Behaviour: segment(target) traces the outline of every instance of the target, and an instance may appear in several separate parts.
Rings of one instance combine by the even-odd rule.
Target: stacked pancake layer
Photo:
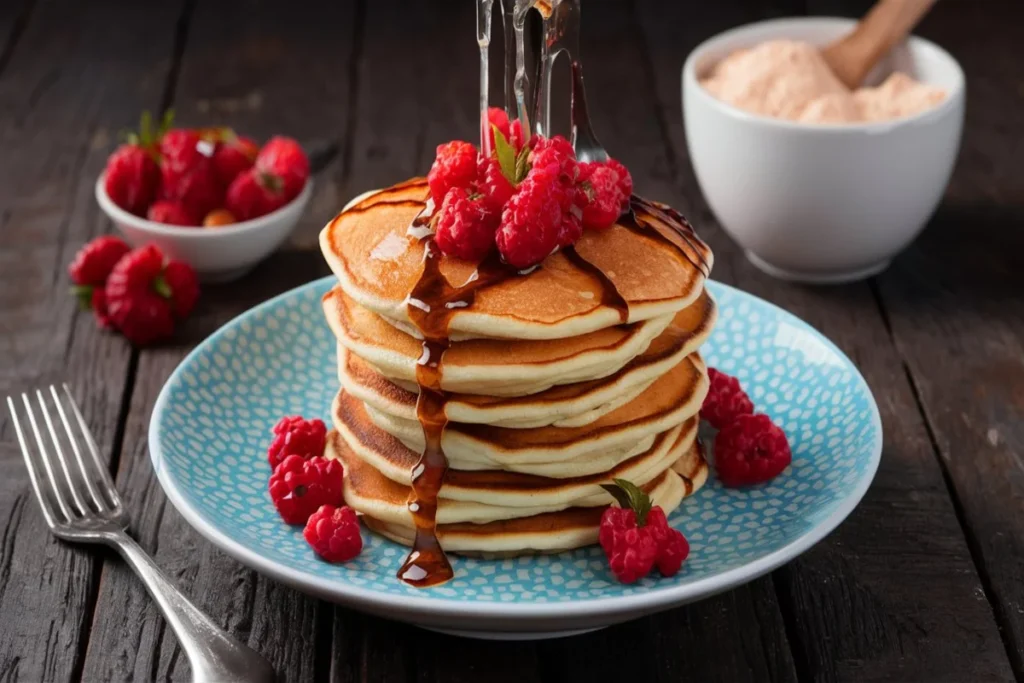
[[[374,531],[407,544],[429,532],[446,551],[505,555],[572,548],[596,542],[600,513],[614,500],[601,486],[621,477],[645,489],[668,513],[704,483],[708,471],[697,438],[697,415],[709,382],[698,349],[714,324],[716,309],[703,287],[712,256],[679,215],[662,206],[634,198],[631,213],[606,232],[587,232],[575,246],[552,255],[530,273],[514,273],[494,262],[470,263],[440,255],[430,243],[426,184],[416,180],[373,194],[342,212],[321,233],[321,249],[340,283],[323,297],[325,316],[337,338],[340,391],[332,407],[328,454],[345,464],[345,499]],[[438,444],[447,463],[428,530],[421,508],[434,506],[413,483],[423,474],[431,431],[424,428],[424,404],[429,396],[444,420]],[[428,383],[424,382],[424,364],[435,368]],[[437,339],[438,319],[445,338]]]

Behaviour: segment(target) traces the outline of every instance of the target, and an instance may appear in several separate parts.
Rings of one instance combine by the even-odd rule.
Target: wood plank
[[[156,481],[147,453],[146,438],[151,408],[166,378],[189,350],[223,323],[264,299],[329,272],[317,250],[293,249],[278,252],[238,282],[204,287],[199,306],[171,346],[141,353],[125,431],[125,441],[118,481],[132,515],[133,529],[142,543],[197,604],[237,636],[265,655],[291,681],[316,680],[319,666],[329,666],[329,653],[319,652],[318,629],[332,608],[261,576],[220,553],[190,527],[167,502]],[[281,131],[302,140],[341,140],[346,129],[349,62],[356,30],[354,5],[343,4],[299,8],[278,3],[200,4],[190,22],[174,103],[180,123],[187,125],[234,125],[242,132],[262,139]],[[83,672],[83,680],[188,680],[190,673],[186,659],[141,586],[120,563],[111,563],[104,569],[92,639]],[[337,164],[316,179],[316,194],[295,235],[314,235],[337,209]]]
[[[1024,311],[1020,274],[1024,269],[1024,213],[1021,202],[1024,180],[1018,168],[1024,126],[1019,66],[1005,47],[1019,39],[1016,28],[1024,22],[1024,10],[1019,3],[994,3],[983,10],[965,3],[939,4],[920,27],[920,33],[948,49],[959,60],[967,76],[969,104],[959,162],[942,206],[922,236],[878,281],[878,292],[890,319],[895,341],[924,411],[941,466],[947,477],[981,577],[1019,681],[1024,679],[1024,585],[1021,581],[1024,552]]]
[[[626,625],[600,634],[573,639],[589,652],[609,654],[589,656],[591,676],[599,674],[602,668],[617,667],[612,643],[624,633],[643,628],[658,636],[629,637],[627,642],[639,649],[638,656],[617,664],[623,675],[640,661],[657,662],[661,668],[650,672],[670,681],[684,672],[702,681],[777,680],[796,680],[781,616],[769,578],[726,595],[652,618],[646,626]],[[637,191],[662,200],[675,201],[678,195],[660,125],[657,100],[653,97],[642,31],[628,5],[619,2],[584,5],[581,45],[589,105],[596,132],[608,150],[630,168]],[[700,656],[714,649],[725,638],[738,645],[730,651],[731,657],[718,660]],[[719,14],[708,7],[707,16]],[[588,675],[580,672],[579,681]]]
[[[116,443],[130,350],[124,341],[98,331],[90,315],[79,314],[67,290],[65,267],[81,244],[107,229],[93,198],[93,184],[120,127],[132,124],[142,107],[158,107],[170,60],[178,7],[171,2],[152,9],[56,0],[37,4],[0,76],[0,135],[5,149],[0,168],[0,351],[6,359],[0,370],[0,396],[65,379],[71,384],[106,456]],[[69,680],[80,668],[94,600],[100,560],[96,550],[59,544],[50,537],[34,500],[5,408],[0,415],[0,618],[0,680]]]
[[[679,71],[686,53],[704,38],[726,27],[675,11],[652,12],[643,4],[637,5],[651,54],[652,70],[679,192],[670,197],[708,237],[716,253],[715,277],[737,285],[793,311],[829,336],[857,363],[879,400],[885,431],[885,451],[877,478],[858,510],[826,542],[774,574],[801,679],[836,681],[926,680],[1011,680],[1012,674],[951,503],[932,455],[927,433],[871,290],[866,284],[820,289],[789,286],[756,272],[716,224],[702,198],[687,159],[679,103]],[[758,15],[750,13],[734,22],[754,20]]]

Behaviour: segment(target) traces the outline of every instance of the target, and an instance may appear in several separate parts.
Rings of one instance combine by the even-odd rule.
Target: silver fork
[[[24,430],[14,396],[7,396],[7,402],[32,485],[51,533],[66,541],[106,544],[117,550],[141,579],[180,641],[191,665],[193,682],[242,682],[263,683],[275,680],[274,670],[263,657],[225,632],[190,602],[169,580],[140,546],[127,534],[128,516],[92,435],[66,384],[61,392],[51,385],[49,403],[40,389],[35,392],[36,407],[25,392],[20,397],[28,424]],[[55,424],[58,420],[63,426],[65,445],[70,447],[73,458],[67,456]],[[26,433],[30,429],[37,448],[33,451]],[[49,441],[40,427],[42,421]],[[67,405],[73,419],[68,419]]]

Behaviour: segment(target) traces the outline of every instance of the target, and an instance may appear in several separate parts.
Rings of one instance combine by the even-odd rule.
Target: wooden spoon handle
[[[824,49],[823,55],[837,76],[850,88],[857,88],[877,62],[908,34],[937,0],[879,0],[858,24],[852,33]]]

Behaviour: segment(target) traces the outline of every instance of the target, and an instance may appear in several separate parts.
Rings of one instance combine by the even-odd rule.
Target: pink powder
[[[946,94],[942,89],[922,84],[901,73],[893,73],[880,87],[862,88],[852,92],[833,74],[817,49],[808,43],[774,39],[750,49],[737,51],[716,65],[709,76],[701,80],[702,85],[715,97],[744,110],[765,116],[809,123],[842,123],[885,120],[908,116],[933,107],[944,99]]]

